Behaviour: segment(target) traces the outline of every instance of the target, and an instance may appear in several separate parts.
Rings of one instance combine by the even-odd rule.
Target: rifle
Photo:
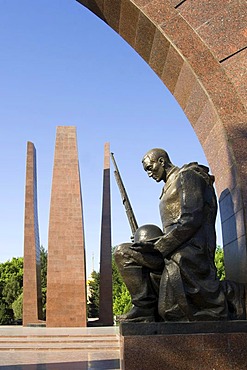
[[[111,156],[114,167],[115,167],[114,174],[121,196],[125,209],[129,223],[132,233],[132,238],[130,239],[133,239],[135,231],[138,229],[138,225],[133,211],[130,202],[126,191],[122,180],[116,163],[113,152],[112,154],[111,152]]]

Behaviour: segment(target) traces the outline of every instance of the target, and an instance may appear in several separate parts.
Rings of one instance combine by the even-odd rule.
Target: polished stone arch
[[[219,197],[227,277],[236,281],[247,282],[246,228],[247,224],[247,156],[246,151],[247,131],[247,55],[246,22],[247,12],[246,1],[228,0],[197,1],[191,0],[77,0],[104,21],[133,47],[155,72],[174,96],[188,118],[200,141],[212,171],[216,178],[217,193]]]

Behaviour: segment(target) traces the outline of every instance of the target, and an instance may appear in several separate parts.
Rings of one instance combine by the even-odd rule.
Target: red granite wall
[[[104,159],[103,182],[102,212],[101,231],[100,261],[100,286],[99,309],[99,319],[101,324],[110,326],[113,325],[113,308],[112,285],[112,266],[111,231],[111,215],[110,182],[110,147],[109,143],[105,143],[104,150]]]
[[[49,227],[48,252],[47,293],[47,315],[46,319],[47,327],[81,327],[86,326],[86,286],[84,236],[81,190],[77,148],[76,133],[75,127],[69,126],[59,126],[57,130],[53,172]]]
[[[190,369],[211,370],[242,370],[246,368],[247,357],[245,344],[247,339],[247,332],[242,333],[211,333],[167,335],[143,336],[140,335],[124,337],[121,342],[121,370],[164,370],[175,370],[173,369],[186,370]],[[143,350],[140,357],[140,348]]]
[[[23,288],[23,326],[33,323],[38,323],[41,318],[42,320],[42,304],[41,281],[40,250],[38,219],[37,206],[37,187],[36,164],[36,150],[32,142],[28,142],[27,145],[26,172],[25,201],[24,241],[24,265]]]
[[[200,141],[212,171],[216,177],[216,186],[220,205],[227,277],[238,281],[247,282],[246,229],[247,225],[247,153],[246,148],[247,126],[247,39],[247,10],[246,1],[232,0],[185,0],[181,1],[175,0],[77,0],[101,18],[136,50],[157,74],[174,96],[186,114]]]

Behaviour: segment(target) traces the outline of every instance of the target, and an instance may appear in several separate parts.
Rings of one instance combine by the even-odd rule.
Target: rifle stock
[[[114,167],[115,167],[114,174],[121,196],[123,203],[132,233],[132,237],[133,237],[135,232],[138,228],[138,225],[132,208],[126,191],[121,177],[115,160],[114,155],[115,154],[111,153],[111,156]]]

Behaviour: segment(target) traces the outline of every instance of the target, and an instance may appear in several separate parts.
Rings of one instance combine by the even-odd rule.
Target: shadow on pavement
[[[99,369],[106,370],[120,370],[120,363],[119,359],[112,359],[110,360],[100,360],[90,361],[68,362],[56,363],[38,364],[34,364],[14,365],[10,365],[0,366],[0,370],[101,370]]]

